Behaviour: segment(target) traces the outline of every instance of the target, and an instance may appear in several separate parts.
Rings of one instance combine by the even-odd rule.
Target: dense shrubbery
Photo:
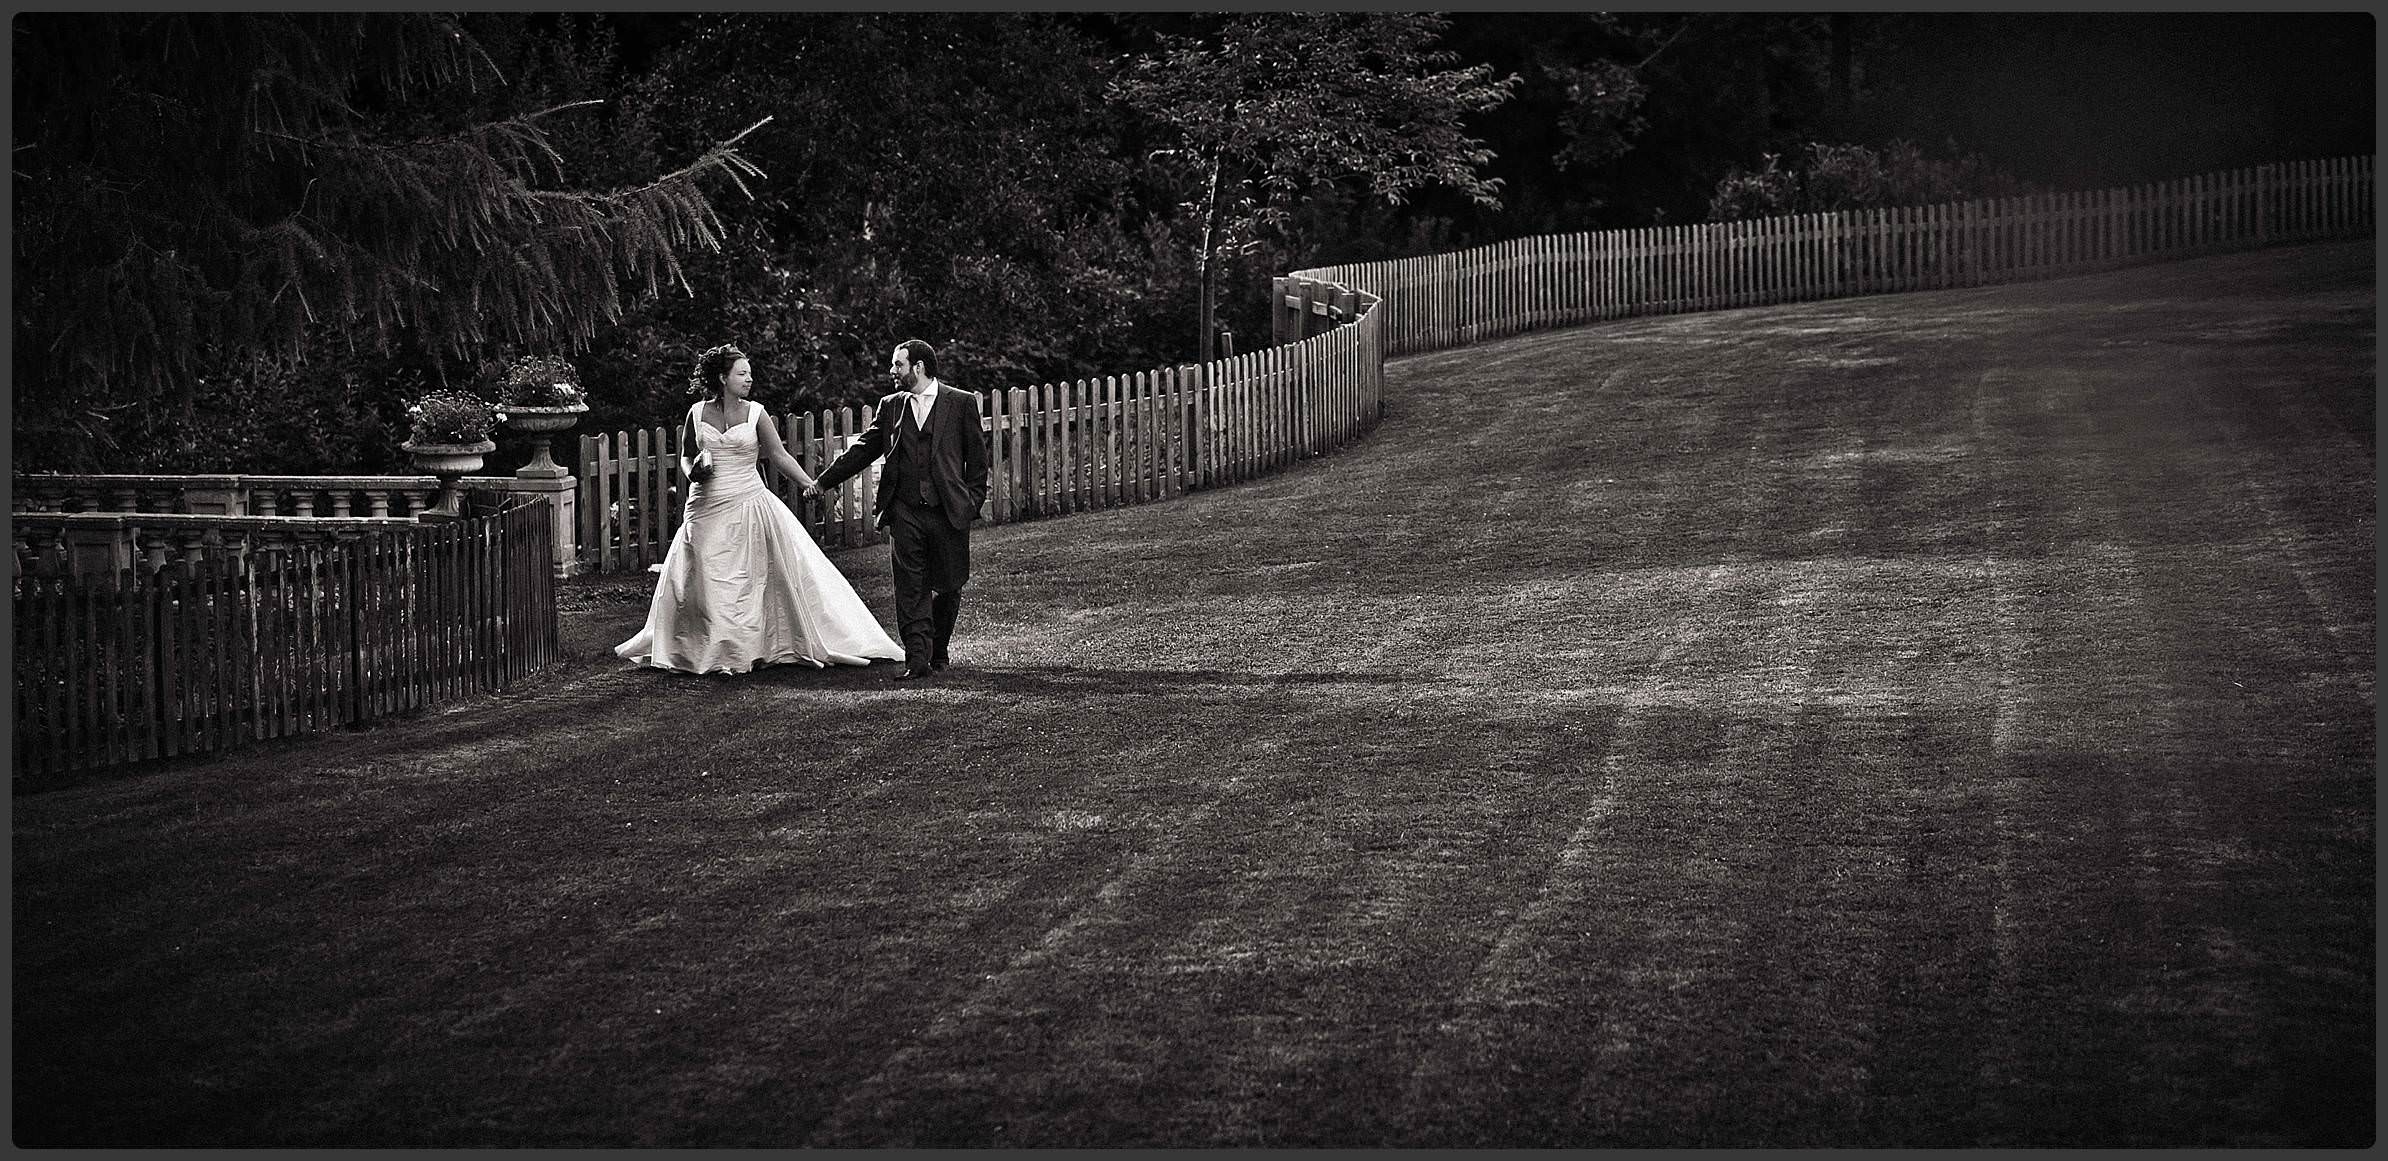
[[[1861,145],[1806,143],[1787,167],[1779,154],[1766,154],[1755,172],[1736,167],[1718,182],[1708,208],[1710,220],[1727,221],[1776,215],[1938,204],[1980,198],[2011,196],[2027,192],[2027,187],[1974,155],[1945,160],[1926,157],[1914,143],[1899,141],[1880,151]]]

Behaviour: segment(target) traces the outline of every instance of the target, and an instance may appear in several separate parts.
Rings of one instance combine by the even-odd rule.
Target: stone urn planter
[[[470,444],[425,444],[408,441],[400,444],[400,449],[409,454],[418,469],[432,474],[451,473],[459,475],[479,470],[483,465],[485,455],[496,448],[494,441],[485,439]]]
[[[560,406],[509,405],[504,408],[506,426],[530,438],[533,451],[531,461],[515,473],[518,478],[564,478],[570,470],[551,459],[550,442],[554,434],[570,429],[589,408],[584,402]]]
[[[400,444],[400,449],[408,454],[419,470],[439,477],[443,486],[438,504],[421,514],[421,519],[450,520],[459,518],[461,494],[458,481],[462,475],[479,470],[483,465],[485,455],[497,447],[493,441],[485,439],[469,444],[426,444],[406,442]]]

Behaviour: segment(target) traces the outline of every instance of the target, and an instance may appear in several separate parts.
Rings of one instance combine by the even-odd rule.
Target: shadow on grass
[[[1262,690],[1320,686],[1380,687],[1411,686],[1430,679],[1426,676],[1385,673],[1311,672],[1262,673],[1207,669],[1145,669],[1044,666],[985,667],[958,664],[921,681],[896,681],[900,665],[885,663],[862,667],[811,668],[785,665],[768,667],[745,675],[673,675],[654,670],[659,679],[743,681],[775,686],[796,686],[842,690],[907,692],[939,690],[1010,694],[1135,694],[1202,688]]]

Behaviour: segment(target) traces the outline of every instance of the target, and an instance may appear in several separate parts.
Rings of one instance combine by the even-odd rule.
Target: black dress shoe
[[[911,667],[909,666],[896,675],[895,680],[915,680],[929,677],[933,671],[928,668]]]
[[[949,664],[949,658],[941,655],[933,658],[931,662],[931,668],[934,670],[944,670]]]

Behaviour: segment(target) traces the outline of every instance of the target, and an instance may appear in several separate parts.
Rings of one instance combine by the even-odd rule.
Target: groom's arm
[[[890,446],[893,428],[890,416],[894,409],[887,406],[884,398],[876,408],[872,422],[852,446],[842,453],[816,478],[815,491],[825,492],[838,486],[884,454]]]
[[[983,416],[981,398],[975,391],[966,393],[970,403],[970,413],[966,423],[967,437],[962,441],[964,482],[974,502],[974,511],[984,506],[989,490],[989,474],[988,433],[982,429]]]

